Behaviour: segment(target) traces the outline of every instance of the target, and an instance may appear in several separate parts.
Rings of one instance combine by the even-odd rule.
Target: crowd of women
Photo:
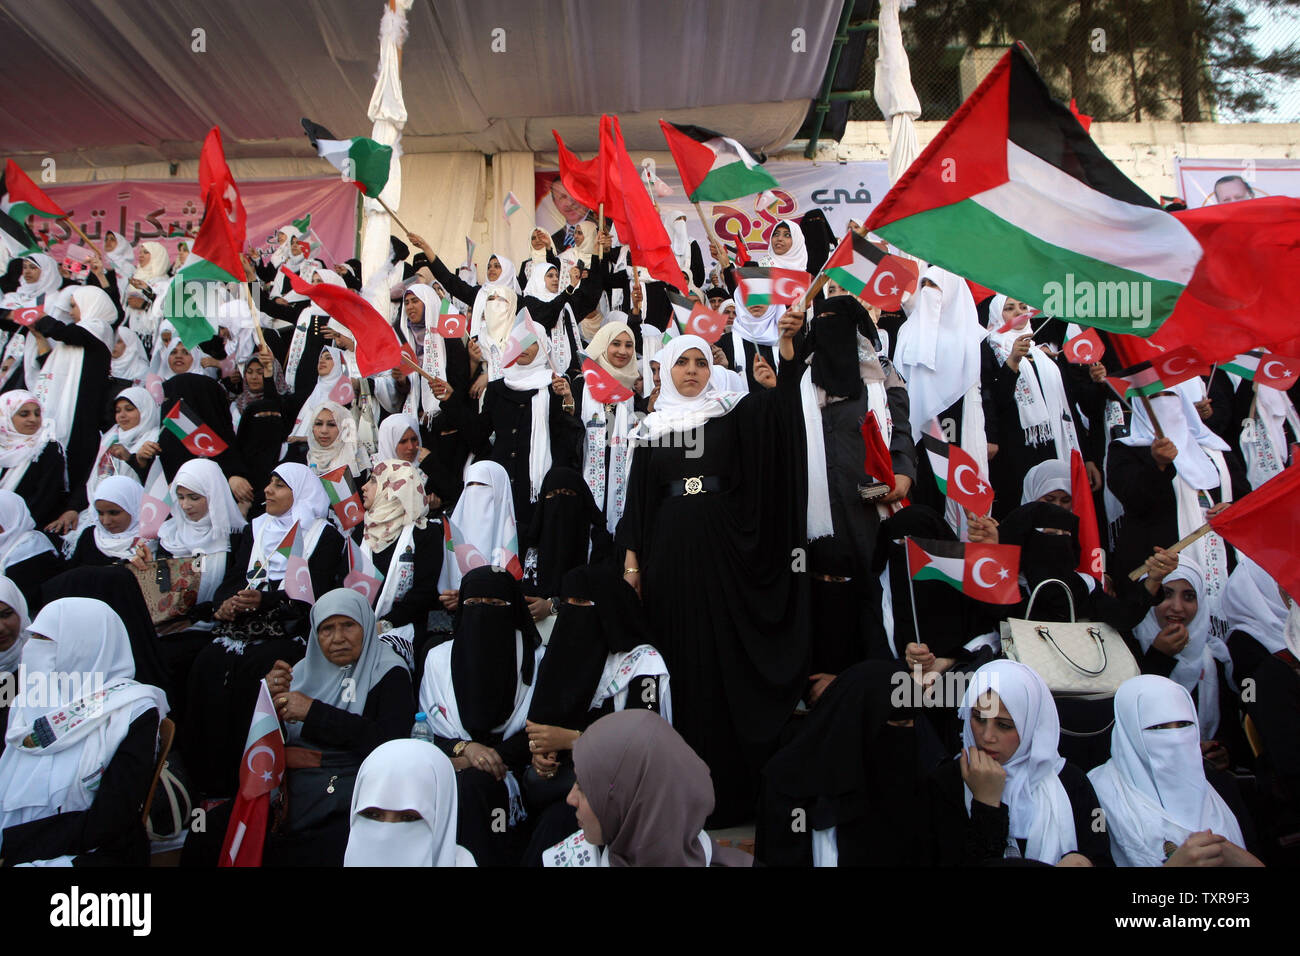
[[[809,865],[863,864],[1285,865],[1300,828],[1300,611],[1264,570],[1212,533],[1176,554],[1167,547],[1283,468],[1300,433],[1296,397],[1217,370],[1128,408],[1105,384],[1116,350],[1089,367],[1065,360],[1066,324],[997,293],[978,302],[966,281],[932,266],[897,314],[870,308],[831,282],[807,305],[747,304],[723,249],[700,250],[677,220],[668,229],[690,296],[727,318],[717,342],[681,333],[664,286],[628,263],[627,248],[589,219],[557,239],[537,229],[528,247],[452,268],[418,236],[392,240],[390,263],[366,284],[389,292],[393,328],[418,365],[360,378],[350,331],[286,283],[284,269],[316,283],[362,288],[358,260],[327,268],[309,238],[284,225],[272,256],[245,259],[247,287],[222,287],[210,340],[185,343],[163,311],[174,263],[166,246],[110,234],[82,277],[42,253],[9,262],[0,311],[0,661],[8,689],[0,770],[0,860],[9,865],[148,864],[152,851],[180,847],[183,865],[216,866],[245,764],[245,740],[264,684],[284,731],[287,770],[275,793],[262,857],[265,865]],[[1003,655],[1000,624],[1022,618],[1102,621],[1119,635],[1140,673],[1100,701],[1055,696],[1040,673]],[[1019,545],[1021,602],[994,606],[909,572],[906,539]],[[990,515],[976,515],[944,497],[920,438],[928,433],[962,448],[995,491]],[[777,224],[759,264],[817,273],[837,240],[819,212]],[[178,404],[223,450],[205,458],[163,421]],[[163,740],[171,827],[142,810],[158,783]],[[755,856],[714,840],[705,831],[752,824]],[[1082,529],[1071,503],[1080,493],[1094,497],[1098,527]],[[443,336],[447,312],[468,318],[464,336]],[[1101,537],[1091,574],[1080,549]],[[335,506],[356,487],[360,507]]]

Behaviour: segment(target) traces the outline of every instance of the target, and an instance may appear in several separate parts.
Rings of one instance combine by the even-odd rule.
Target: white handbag
[[[1139,674],[1137,662],[1119,634],[1113,627],[1102,622],[1076,620],[1072,593],[1066,583],[1057,579],[1049,579],[1039,583],[1031,595],[1026,610],[1027,619],[1008,619],[1000,624],[1003,651],[1008,658],[1029,666],[1043,678],[1053,695],[1081,699],[1103,699],[1113,696],[1124,681]],[[1044,622],[1031,619],[1034,601],[1040,590],[1048,584],[1057,584],[1066,590],[1070,608],[1070,622]]]

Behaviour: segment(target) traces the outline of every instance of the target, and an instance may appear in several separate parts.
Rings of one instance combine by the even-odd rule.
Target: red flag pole
[[[1164,550],[1169,553],[1178,553],[1213,530],[1210,524],[1206,523],[1170,547]],[[1130,573],[1129,577],[1130,581],[1137,581],[1147,570],[1145,564]]]

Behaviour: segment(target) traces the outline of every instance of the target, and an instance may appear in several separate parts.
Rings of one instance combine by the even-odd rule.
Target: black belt
[[[715,476],[697,476],[666,483],[665,488],[668,495],[673,497],[706,493],[719,493],[722,489],[722,480]]]

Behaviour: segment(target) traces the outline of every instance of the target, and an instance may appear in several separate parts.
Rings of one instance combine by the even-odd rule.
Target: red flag
[[[264,680],[260,682],[259,693],[247,737],[240,768],[240,785],[234,803],[218,863],[220,867],[241,866],[260,866],[269,815],[270,795],[282,781],[286,766],[283,736],[267,685]]]
[[[439,315],[437,324],[434,331],[445,338],[460,338],[466,331],[467,323],[464,315],[449,313]]]
[[[10,316],[13,321],[21,325],[29,327],[35,324],[38,320],[46,315],[45,311],[41,305],[36,305],[28,307],[14,309]]]
[[[306,296],[333,318],[348,328],[355,342],[358,371],[363,378],[389,371],[402,364],[401,355],[402,350],[392,326],[374,307],[357,293],[345,287],[325,284],[309,284],[285,267],[281,267],[294,291]]]
[[[630,262],[648,271],[651,276],[683,292],[687,291],[681,268],[672,252],[671,243],[661,219],[626,149],[617,117],[603,115],[601,121],[600,164],[606,215],[614,222],[620,241],[628,247]]]
[[[1300,377],[1300,359],[1268,353],[1261,359],[1257,368],[1254,380],[1258,385],[1264,385],[1286,392]]]
[[[139,538],[155,541],[159,536],[160,528],[170,513],[170,509],[166,501],[158,499],[147,492],[142,495],[140,508],[139,523]]]
[[[314,604],[316,600],[307,557],[295,553],[288,558],[283,583],[284,593],[289,599],[301,601],[310,604]]]
[[[582,365],[582,372],[586,389],[597,402],[604,404],[613,404],[621,402],[633,396],[632,390],[625,387],[612,375],[591,358],[586,358]]]
[[[1094,500],[1084,461],[1078,450],[1072,450],[1070,464],[1071,486],[1071,510],[1079,519],[1078,537],[1081,548],[1080,563],[1076,570],[1092,576],[1100,582],[1104,572],[1104,552],[1101,547]]]
[[[978,303],[997,294],[994,290],[985,287],[966,278],[965,281],[972,294],[973,300]]]
[[[1151,360],[1151,364],[1163,384],[1169,387],[1202,375],[1209,375],[1212,370],[1212,365],[1204,361],[1194,346],[1184,346],[1161,354]]]
[[[741,237],[737,235],[734,240],[736,248],[735,253],[734,265],[739,266],[745,266],[751,262],[751,258],[748,253],[746,245]]]
[[[978,543],[967,543],[965,547],[963,593],[979,601],[992,604],[1017,604],[1021,599],[1018,581],[1019,573],[1020,550],[1019,546]]]
[[[350,379],[344,374],[332,388],[327,396],[329,400],[345,406],[349,405],[353,400],[355,396],[355,392]]]
[[[883,435],[874,411],[868,411],[861,426],[861,431],[865,447],[864,469],[868,476],[889,486],[892,491],[896,485],[891,454],[883,439]]]
[[[360,548],[352,539],[347,539],[349,573],[344,578],[343,587],[355,590],[366,598],[373,609],[381,592],[384,576],[373,566],[373,562],[368,562]]]
[[[42,190],[35,183],[13,160],[9,159],[6,163],[3,186],[11,205],[26,204],[37,214],[49,218],[63,218],[69,215]]]
[[[1105,333],[1122,367],[1129,368],[1140,364],[1145,361],[1153,360],[1163,354],[1162,350],[1156,347],[1146,340],[1135,336],[1118,333]]]
[[[1082,333],[1067,340],[1064,347],[1064,354],[1069,362],[1075,364],[1089,364],[1100,361],[1105,349],[1095,328],[1085,328]]]
[[[1295,555],[1300,552],[1300,508],[1297,504],[1300,487],[1300,463],[1292,465],[1222,511],[1207,520],[1213,530],[1259,565],[1295,599],[1300,599],[1300,562],[1295,561]]]
[[[400,350],[401,355],[406,356],[411,364],[411,367],[421,367],[413,347],[410,343],[402,343]],[[407,364],[405,360],[399,359],[399,367],[409,373],[411,369]]]
[[[861,294],[862,300],[887,312],[893,312],[901,309],[903,296],[916,290],[919,279],[918,266],[914,261],[887,253],[877,264]]]
[[[568,192],[577,202],[591,210],[597,209],[602,195],[600,176],[601,156],[596,156],[589,160],[581,160],[566,147],[557,131],[551,130],[557,143],[559,158],[560,179]]]
[[[246,236],[246,211],[238,188],[226,162],[219,128],[214,126],[206,136],[200,157],[198,174],[201,199],[206,209],[218,209],[224,211],[231,226],[231,233],[237,248],[243,248]],[[242,270],[235,274],[242,277]]]
[[[1291,355],[1300,354],[1300,339],[1293,317],[1292,277],[1300,272],[1300,199],[1276,196],[1233,203],[1212,205],[1172,213],[1201,244],[1203,254],[1173,313],[1151,337],[1152,343],[1170,350],[1184,344],[1196,346],[1206,361],[1217,362],[1260,347]]]
[[[165,401],[165,395],[163,389],[163,381],[160,375],[155,373],[151,373],[144,378],[143,385],[155,401],[160,405]]]
[[[697,303],[691,311],[684,324],[683,334],[690,334],[698,336],[710,344],[716,343],[726,329],[726,316],[709,308],[702,304]]]
[[[1089,131],[1092,118],[1090,115],[1083,114],[1077,109],[1076,100],[1072,98],[1069,105],[1070,110],[1082,127],[1085,132]]]

